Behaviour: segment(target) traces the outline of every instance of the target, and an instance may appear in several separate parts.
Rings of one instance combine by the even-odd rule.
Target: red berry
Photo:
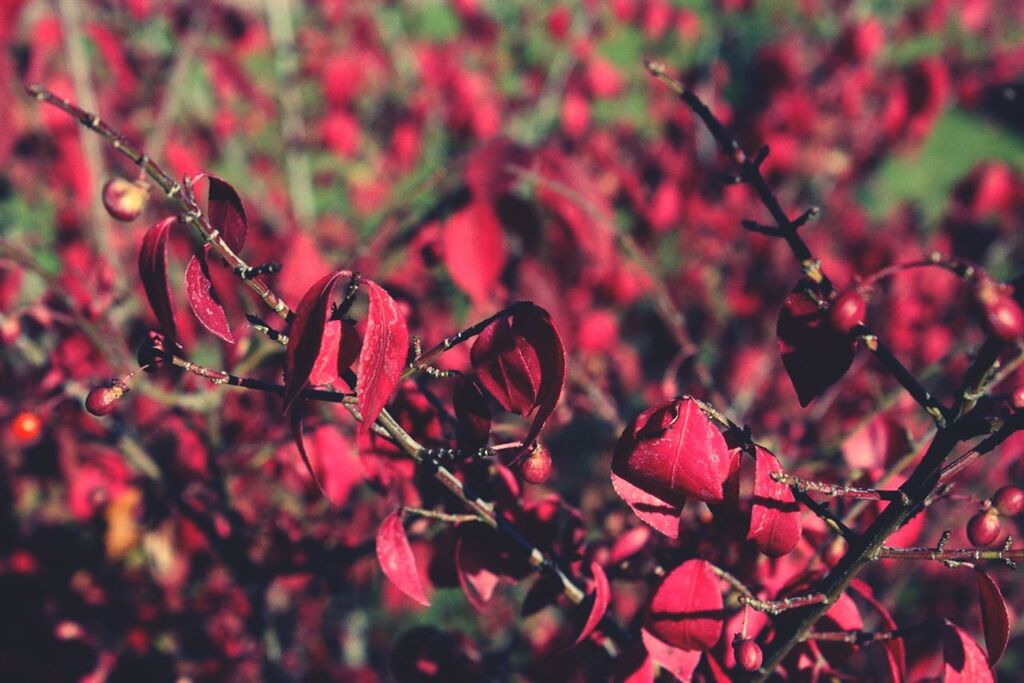
[[[971,543],[976,547],[984,547],[993,544],[997,539],[1001,532],[1001,525],[998,516],[991,511],[984,511],[977,514],[970,519],[967,524],[967,536]]]
[[[992,501],[994,506],[998,511],[1000,515],[1007,517],[1013,517],[1024,511],[1024,490],[1020,487],[1012,485],[1006,485],[997,490],[993,497]]]
[[[121,221],[131,221],[138,217],[144,208],[148,198],[148,186],[140,181],[130,181],[118,176],[107,181],[102,190],[102,201],[108,213],[114,218]]]
[[[1024,337],[1024,311],[1012,296],[1012,288],[1004,284],[998,283],[985,277],[979,284],[976,292],[976,296],[984,316],[984,324],[991,334],[1001,340],[1009,342],[1015,341]]]
[[[523,462],[520,468],[520,472],[523,478],[529,483],[538,485],[543,483],[547,480],[551,473],[552,467],[552,461],[548,450],[542,445],[538,444],[530,455]]]
[[[95,387],[88,394],[85,401],[85,406],[88,412],[96,416],[100,417],[108,415],[114,408],[116,402],[128,391],[128,387],[120,380],[115,379],[107,384]]]
[[[846,333],[862,322],[866,314],[867,301],[864,295],[860,290],[854,288],[846,291],[837,298],[831,305],[829,309],[829,315],[831,323],[837,330]]]
[[[23,444],[29,444],[34,442],[38,438],[41,431],[42,422],[38,415],[32,412],[24,411],[15,416],[11,426],[11,430],[15,440]]]
[[[763,660],[763,654],[762,650],[755,640],[745,638],[739,638],[733,642],[734,653],[737,663],[744,671],[755,671],[760,668]]]

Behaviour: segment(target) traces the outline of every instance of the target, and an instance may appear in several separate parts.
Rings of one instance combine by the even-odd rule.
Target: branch
[[[803,492],[809,491],[833,497],[845,497],[857,499],[892,501],[898,500],[905,504],[909,502],[906,493],[900,490],[884,490],[856,487],[840,484],[834,484],[805,479],[782,472],[772,472],[770,476],[775,481],[786,484],[796,491]]]

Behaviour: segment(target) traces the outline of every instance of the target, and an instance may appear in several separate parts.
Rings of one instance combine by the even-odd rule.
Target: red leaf
[[[394,299],[380,286],[369,280],[363,280],[370,298],[366,330],[359,358],[360,366],[358,382],[357,403],[362,419],[359,430],[368,430],[375,421],[396,387],[406,366],[409,347],[409,334],[405,318]]]
[[[331,295],[339,278],[349,273],[345,271],[338,271],[325,276],[318,281],[306,292],[295,311],[295,316],[291,324],[285,362],[284,412],[288,412],[298,395],[307,384],[321,347]]]
[[[670,538],[676,539],[679,535],[682,510],[682,505],[676,505],[665,501],[642,490],[617,475],[612,471],[611,476],[612,485],[615,491],[631,508],[638,518],[656,530]]]
[[[723,437],[692,399],[677,397],[667,403],[650,409],[642,413],[628,426],[617,444],[612,465],[613,472],[632,484],[674,506],[681,508],[687,496],[708,502],[721,502],[724,496],[723,485],[730,473],[731,457]]]
[[[493,538],[488,529],[479,524],[467,524],[459,527],[456,545],[456,569],[460,585],[469,603],[477,610],[482,610],[484,605],[491,599],[500,579],[499,573],[493,561],[496,557],[493,546]]]
[[[709,563],[700,559],[689,559],[668,574],[656,590],[647,611],[644,627],[666,644],[686,650],[710,650],[720,639],[724,624],[723,599],[718,583]]]
[[[485,398],[476,383],[465,377],[460,376],[455,379],[453,394],[453,407],[457,422],[459,447],[470,449],[480,448],[486,445],[490,434],[491,422],[491,413]]]
[[[986,658],[979,645],[961,629],[950,621],[946,620],[943,630],[943,653],[944,663],[942,679],[944,683],[994,683],[995,680]]]
[[[590,604],[589,614],[581,632],[576,639],[574,644],[578,644],[588,638],[598,625],[607,611],[611,597],[609,582],[601,566],[594,561],[590,566],[594,579],[594,593],[587,600]]]
[[[785,300],[777,322],[778,347],[782,355],[783,364],[796,390],[800,404],[804,407],[843,376],[851,365],[854,355],[854,348],[849,336],[835,328],[830,322],[827,310],[820,310],[814,299],[807,292],[811,290],[821,299],[828,301],[833,294],[832,289],[827,290],[805,278],[796,286]]]
[[[403,593],[416,602],[424,606],[429,606],[430,602],[426,594],[401,518],[400,510],[395,510],[383,521],[378,531],[376,539],[376,551],[378,560],[384,574]]]
[[[309,377],[309,383],[314,386],[330,384],[338,379],[338,359],[344,331],[342,321],[332,320],[325,323],[319,351],[314,362]]]
[[[645,647],[639,643],[634,643],[616,658],[612,678],[615,683],[654,683],[655,677],[654,664]]]
[[[998,586],[990,576],[983,571],[977,569],[976,574],[978,585],[983,627],[989,664],[994,667],[1005,653],[1007,647],[1010,627],[1009,614],[1005,600]]]
[[[493,322],[480,335],[471,349],[471,360],[480,382],[507,411],[526,416],[532,409],[537,408],[527,435],[523,440],[524,452],[532,446],[548,418],[557,404],[565,378],[565,354],[561,339],[546,310],[528,302],[521,302],[511,315]]]
[[[162,220],[149,228],[144,238],[139,254],[138,268],[148,301],[171,348],[175,344],[177,331],[174,319],[174,311],[169,289],[167,273],[167,240],[170,228],[176,220],[173,216]]]
[[[442,234],[444,260],[453,281],[477,304],[484,304],[493,298],[506,260],[503,231],[497,216],[491,205],[477,200],[451,216],[445,221]]]
[[[643,642],[652,660],[679,680],[686,683],[692,680],[693,673],[697,667],[703,654],[700,650],[688,650],[675,647],[664,642],[645,628],[641,632]]]
[[[510,189],[516,182],[517,176],[508,170],[509,165],[526,166],[529,162],[529,151],[519,146],[508,138],[496,137],[476,147],[467,157],[464,172],[465,180],[475,201],[491,201]]]
[[[302,415],[297,411],[290,414],[290,425],[291,431],[302,461],[310,475],[323,495],[329,498],[326,490],[320,478],[312,465],[306,449],[302,433]]]
[[[206,174],[209,183],[208,198],[208,216],[211,226],[219,230],[225,241],[232,250],[237,253],[241,250],[245,243],[247,234],[247,220],[241,199],[233,187],[225,181],[213,175]]]
[[[210,280],[205,258],[194,255],[189,262],[185,272],[185,282],[187,299],[193,312],[202,325],[213,334],[230,343],[235,343],[225,311],[217,297]]]
[[[755,475],[752,507],[747,539],[754,540],[761,552],[771,557],[779,557],[787,554],[795,548],[801,536],[801,525],[799,508],[790,487],[771,478],[773,472],[782,472],[783,468],[774,454],[760,446],[755,446]]]

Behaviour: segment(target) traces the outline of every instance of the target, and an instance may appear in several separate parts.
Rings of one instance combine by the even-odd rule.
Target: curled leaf
[[[360,375],[358,380],[357,403],[362,418],[360,429],[366,431],[373,424],[398,384],[405,368],[409,349],[409,334],[405,318],[394,299],[380,286],[369,280],[363,280],[364,285],[369,293],[369,308],[365,334],[359,356]]]
[[[565,378],[565,354],[561,339],[545,310],[531,303],[521,302],[511,315],[495,321],[486,327],[476,340],[471,350],[471,360],[481,384],[507,411],[525,416],[536,409],[528,434],[523,440],[524,451],[531,447],[557,404]]]
[[[415,558],[408,540],[401,518],[400,510],[396,510],[387,516],[379,528],[376,539],[376,554],[383,573],[403,593],[416,602],[424,606],[431,605],[415,562]]]
[[[760,446],[755,446],[755,472],[753,501],[747,538],[754,541],[762,552],[771,557],[779,557],[787,554],[795,548],[801,536],[801,525],[799,507],[789,486],[775,480],[770,476],[776,472],[782,472],[783,468],[774,454]]]
[[[202,325],[213,334],[230,343],[235,343],[225,311],[218,299],[212,285],[205,256],[198,256],[194,255],[188,263],[185,273],[185,282],[187,299],[193,312]]]
[[[594,580],[594,592],[588,596],[584,604],[589,604],[589,609],[587,619],[574,644],[578,644],[588,638],[598,625],[607,611],[611,597],[609,584],[606,574],[598,563],[594,562],[590,565]]]
[[[989,664],[994,667],[1005,653],[1009,638],[1010,623],[1007,605],[999,587],[991,577],[983,571],[976,569],[983,628]]]
[[[724,495],[723,485],[729,476],[732,459],[723,437],[692,399],[679,397],[641,413],[626,429],[616,447],[612,465],[613,472],[635,486],[676,507],[681,507],[687,497],[709,502],[722,502]]]
[[[174,317],[174,311],[169,289],[167,270],[167,241],[170,227],[175,223],[175,217],[168,217],[149,228],[144,238],[139,254],[138,268],[147,298],[154,313],[170,346],[176,341],[177,333]]]
[[[453,407],[457,423],[459,447],[471,449],[480,448],[486,445],[490,435],[491,421],[491,413],[487,403],[481,391],[474,381],[460,375],[454,380],[453,401]]]
[[[323,277],[307,290],[295,311],[295,316],[291,325],[285,361],[285,370],[284,411],[288,412],[296,399],[308,382],[321,348],[330,300],[336,283],[347,271],[336,271]]]
[[[461,587],[469,603],[477,610],[482,610],[484,605],[491,599],[500,579],[500,575],[495,563],[498,553],[495,552],[493,535],[489,529],[480,524],[467,524],[459,526],[455,555],[457,576]]]
[[[784,366],[797,393],[800,404],[804,407],[843,376],[851,365],[854,355],[854,347],[849,335],[839,330],[830,323],[828,311],[820,309],[816,300],[829,301],[835,292],[804,278],[791,292],[784,302],[777,323],[777,338]]]
[[[230,184],[218,177],[206,173],[209,184],[208,195],[208,218],[212,226],[220,231],[225,241],[231,249],[237,253],[241,250],[245,243],[247,234],[247,220],[242,202],[238,194]]]
[[[718,642],[724,626],[724,618],[722,594],[709,562],[699,559],[689,559],[667,575],[656,590],[646,613],[645,628],[666,644],[685,650],[709,650]]]

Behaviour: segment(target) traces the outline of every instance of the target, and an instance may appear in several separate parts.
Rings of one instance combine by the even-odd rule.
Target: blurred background
[[[137,278],[137,251],[146,228],[173,210],[156,191],[137,220],[116,222],[103,209],[100,190],[110,177],[136,178],[137,169],[77,122],[24,94],[23,83],[39,82],[102,117],[177,177],[210,171],[236,186],[249,219],[249,263],[279,260],[284,269],[268,280],[291,306],[332,267],[354,268],[382,283],[405,305],[412,331],[430,344],[520,297],[549,309],[570,355],[567,387],[548,434],[556,475],[527,494],[536,502],[555,495],[586,521],[568,529],[586,537],[590,554],[636,522],[612,493],[607,477],[611,450],[626,421],[653,402],[681,392],[710,395],[695,367],[700,364],[728,412],[787,461],[824,476],[873,482],[926,432],[927,423],[874,364],[859,357],[848,378],[803,411],[775,350],[775,317],[800,273],[782,242],[742,231],[740,219],[769,220],[749,188],[721,183],[729,168],[702,127],[641,65],[657,58],[702,96],[749,150],[770,146],[764,172],[792,215],[818,204],[823,214],[803,231],[833,280],[843,286],[880,268],[936,250],[975,261],[1005,280],[1020,272],[1024,231],[1024,1],[626,0],[539,3],[515,0],[156,2],[152,0],[5,0],[0,6],[0,677],[6,680],[444,680],[447,673],[493,680],[594,680],[584,656],[563,651],[564,611],[548,608],[520,617],[529,584],[504,585],[482,613],[468,606],[451,571],[451,536],[434,524],[414,527],[414,548],[435,589],[433,607],[420,609],[383,581],[373,556],[373,533],[396,500],[381,493],[418,485],[409,465],[359,435],[345,415],[326,411],[306,427],[308,441],[331,497],[325,500],[306,477],[275,399],[167,377],[140,378],[114,415],[99,421],[80,407],[90,387],[136,368],[135,350],[155,323]],[[983,334],[953,276],[912,272],[893,279],[874,300],[868,317],[904,363],[947,397]],[[264,315],[257,300],[222,292],[238,344],[222,344],[190,316],[180,278],[195,241],[182,229],[171,242],[171,278],[183,344],[198,363],[273,380],[280,378],[281,351],[245,323],[244,312]],[[959,614],[977,635],[973,582],[939,566],[865,577],[902,623]],[[1023,443],[1011,440],[983,471],[969,474],[964,492],[985,498],[999,482],[1021,479]],[[972,501],[949,500],[902,539],[931,544],[943,527],[961,527]],[[616,615],[628,623],[646,595],[642,581],[616,594]],[[405,418],[429,423],[431,405],[400,395]],[[1001,666],[1009,681],[1021,664],[1018,634]],[[411,665],[423,650],[443,659],[434,673]],[[1010,605],[1022,606],[1019,582],[1002,585]],[[469,353],[458,348],[441,365],[463,368]]]

